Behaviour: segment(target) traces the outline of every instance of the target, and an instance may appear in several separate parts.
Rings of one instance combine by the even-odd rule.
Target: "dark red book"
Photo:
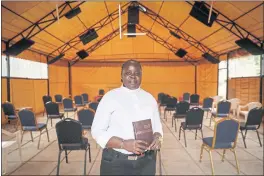
[[[138,140],[142,140],[148,143],[148,146],[152,143],[153,139],[153,135],[152,124],[150,119],[146,119],[148,120],[144,120],[133,122],[132,122],[134,130],[135,139]]]

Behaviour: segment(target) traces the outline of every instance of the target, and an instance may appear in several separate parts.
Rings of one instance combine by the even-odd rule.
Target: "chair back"
[[[14,105],[9,102],[4,102],[2,105],[2,107],[3,111],[6,116],[15,116],[16,114]]]
[[[53,97],[55,98],[55,102],[58,103],[62,103],[62,99],[63,99],[62,95],[58,94],[57,94]]]
[[[73,108],[73,104],[72,99],[68,98],[64,98],[63,101],[64,110],[65,109],[69,109]]]
[[[44,95],[42,98],[44,105],[44,107],[46,103],[50,101],[52,101],[52,97],[48,95]]]
[[[262,105],[260,102],[252,102],[248,103],[248,111],[250,111],[252,109],[259,107],[259,108],[263,106]]]
[[[82,127],[81,123],[73,119],[67,118],[63,120],[62,120],[57,123],[55,128],[56,128],[57,137],[60,150],[61,149],[62,149],[61,145],[64,144],[78,144],[82,143]]]
[[[190,97],[190,103],[194,103],[199,104],[199,100],[200,96],[197,94],[192,94]]]
[[[186,114],[189,109],[190,105],[189,103],[185,101],[183,101],[179,102],[176,106],[176,114],[182,114],[180,115],[184,114],[182,115]]]
[[[230,112],[231,103],[227,101],[223,100],[224,101],[220,101],[217,105],[217,114],[229,114]]]
[[[36,121],[34,113],[32,111],[25,109],[23,109],[18,112],[18,116],[20,120],[21,126],[36,126]]]
[[[75,104],[78,105],[84,105],[84,103],[82,97],[83,96],[77,95],[74,97]]]
[[[240,99],[236,98],[232,98],[234,99],[227,100],[231,103],[231,105],[230,109],[233,110],[239,109],[238,108],[240,103]]]
[[[190,97],[190,93],[185,92],[183,95],[183,101],[188,101],[189,103]]]
[[[158,94],[158,102],[161,103],[162,99],[164,95],[165,94],[161,92],[161,93]]]
[[[59,105],[57,103],[53,102],[47,102],[45,105],[45,110],[46,108],[47,115],[60,115],[59,109]]]
[[[200,125],[202,128],[203,120],[204,112],[201,108],[195,107],[191,109],[190,109],[187,113],[185,122],[187,126],[190,125]]]
[[[177,98],[173,97],[170,97],[167,101],[167,105],[166,106],[170,108],[176,108],[177,102]]]
[[[105,93],[104,89],[99,89],[99,95],[102,95],[102,97]]]
[[[82,96],[84,103],[88,103],[89,99],[89,95],[86,93],[84,93],[80,96]]]
[[[213,98],[208,97],[204,99],[203,102],[203,108],[212,108],[213,104]]]
[[[213,148],[215,145],[215,143],[234,143],[233,147],[235,147],[237,139],[239,128],[239,123],[237,120],[230,118],[223,118],[215,123],[214,133],[213,142]]]
[[[92,102],[89,104],[89,108],[93,109],[96,113],[97,108],[99,103],[97,102]]]
[[[82,126],[86,126],[91,127],[93,122],[95,113],[94,110],[90,109],[82,109],[77,112],[79,122],[81,122]]]
[[[254,126],[258,125],[258,129],[262,121],[263,112],[263,108],[253,108],[255,109],[251,109],[248,114],[248,117],[246,122],[246,126],[251,126],[255,125]]]

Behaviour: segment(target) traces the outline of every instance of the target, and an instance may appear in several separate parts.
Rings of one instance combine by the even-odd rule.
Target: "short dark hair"
[[[125,67],[131,64],[134,64],[139,66],[141,71],[142,71],[142,68],[140,62],[136,61],[136,60],[131,59],[129,60],[128,60],[122,64],[122,68],[121,73],[122,73]]]

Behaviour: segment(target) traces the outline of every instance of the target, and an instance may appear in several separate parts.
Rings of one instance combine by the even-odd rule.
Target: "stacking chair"
[[[90,103],[89,102],[89,95],[86,93],[84,93],[81,95],[83,99],[83,103],[86,104]]]
[[[200,96],[197,94],[192,94],[190,97],[190,105],[193,105],[198,106],[199,104],[199,100]]]
[[[63,95],[57,94],[53,97],[55,98],[55,102],[61,104],[62,104],[63,97],[61,96]]]
[[[239,106],[238,112],[238,116],[240,115],[244,116],[246,122],[247,120],[248,114],[250,110],[255,108],[258,107],[262,107],[262,104],[259,102],[251,102],[243,106]],[[242,110],[240,109],[245,109],[245,108],[248,110]]]
[[[1,133],[10,137],[15,137],[15,140],[3,141],[1,142],[2,146],[2,174],[5,174],[9,172],[7,171],[8,165],[8,156],[10,148],[15,144],[17,144],[19,153],[19,158],[21,163],[22,163],[22,159],[21,144],[21,135],[20,130],[15,132],[16,133],[11,133],[3,129],[2,128]]]
[[[48,95],[44,95],[42,98],[44,107],[45,109],[45,104],[50,101],[52,102],[52,97]],[[44,110],[43,114],[44,116],[44,112],[45,112]]]
[[[217,107],[216,111],[212,111],[210,121],[210,125],[211,127],[211,123],[213,117],[214,119],[218,117],[219,118],[224,118],[229,116],[230,111],[231,103],[225,100],[220,101],[217,105]]]
[[[183,101],[191,102],[190,101],[190,93],[187,93],[187,92],[183,94]]]
[[[2,107],[6,120],[8,120],[8,124],[9,123],[12,121],[17,121],[15,125],[16,130],[19,122],[18,119],[14,105],[7,101],[3,103],[2,106]]]
[[[240,122],[240,129],[242,136],[245,148],[247,148],[245,140],[246,139],[246,135],[248,130],[252,130],[256,131],[258,138],[260,146],[262,147],[261,141],[259,135],[258,130],[260,127],[262,121],[262,117],[263,109],[261,108],[254,108],[249,111],[248,117],[246,122]],[[243,131],[245,131],[245,135],[243,135]]]
[[[41,137],[42,132],[45,128],[47,135],[48,141],[49,143],[49,136],[47,128],[47,125],[43,123],[37,123],[34,113],[32,111],[25,109],[23,109],[18,112],[18,116],[20,121],[22,133],[21,141],[22,143],[24,132],[26,131],[30,131],[31,135],[32,143],[33,141],[33,137],[32,132],[34,131],[38,131],[40,132],[38,144],[38,150],[39,148]]]
[[[84,175],[86,175],[86,166],[87,150],[89,150],[89,162],[91,162],[91,157],[90,144],[88,143],[88,139],[82,136],[82,127],[81,123],[73,119],[67,118],[56,124],[56,131],[58,142],[59,152],[58,156],[57,175],[59,175],[60,164],[61,158],[61,154],[64,150],[65,151],[66,161],[67,164],[68,162],[68,155],[67,151],[76,150],[83,150],[85,151],[84,166]]]
[[[161,98],[161,102],[159,106],[159,110],[161,113],[161,108],[164,107],[166,107],[168,102],[170,98],[170,96],[166,94],[164,94]],[[165,116],[164,117],[165,119]]]
[[[207,111],[207,117],[205,118],[208,118],[209,111],[210,113],[212,110],[213,103],[213,99],[209,97],[208,97],[203,100],[203,104],[202,108],[206,113]]]
[[[92,102],[89,104],[89,108],[93,109],[96,113],[97,108],[99,103],[97,102]]]
[[[57,103],[53,102],[47,102],[45,105],[45,107],[47,115],[47,119],[46,124],[48,124],[48,120],[51,119],[51,127],[52,125],[52,119],[60,119],[64,118],[64,113],[60,113],[59,110],[59,105]]]
[[[94,119],[95,111],[92,109],[89,108],[85,109],[86,108],[79,110],[77,113],[78,119],[79,121],[82,125],[83,130],[90,130]]]
[[[184,135],[185,147],[187,147],[186,141],[185,130],[196,130],[195,137],[195,141],[197,138],[197,130],[199,130],[201,131],[202,139],[203,137],[202,127],[203,125],[203,118],[204,112],[201,108],[195,107],[191,109],[190,109],[187,113],[185,120],[185,122],[182,122],[180,127],[179,134],[179,139],[180,141],[181,131],[183,131]]]
[[[66,112],[67,113],[67,117],[68,119],[68,112],[74,112],[74,116],[73,114],[74,117],[76,110],[77,112],[77,108],[73,107],[73,104],[72,99],[68,98],[64,98],[63,100],[64,112]]]
[[[160,104],[164,95],[164,93],[159,93],[158,96],[158,103]]]
[[[200,160],[201,163],[203,153],[203,149],[204,149],[209,152],[211,165],[212,173],[213,176],[214,174],[214,169],[212,155],[211,151],[217,149],[221,149],[223,150],[222,161],[224,161],[225,153],[227,149],[229,149],[233,152],[235,157],[237,170],[237,171],[239,175],[239,168],[235,149],[237,142],[238,133],[239,127],[239,123],[237,120],[230,118],[225,118],[220,120],[215,123],[214,132],[214,136],[212,137],[207,137],[202,139],[203,143],[201,147]]]
[[[185,101],[183,101],[179,102],[176,106],[176,113],[174,113],[172,120],[172,128],[173,126],[173,120],[175,123],[175,132],[177,132],[177,126],[176,119],[178,120],[180,118],[185,118],[186,115],[188,110],[189,110],[190,105],[189,103]]]
[[[85,104],[81,95],[76,95],[74,98],[76,108],[77,107],[84,107],[85,105]]]
[[[233,99],[228,100],[231,104],[230,111],[234,112],[233,113],[233,117],[237,117],[237,119],[239,114],[238,113],[240,101],[241,100],[237,98],[233,98]]]
[[[167,112],[170,111],[168,112],[175,111],[176,110],[177,100],[178,99],[174,97],[170,97],[167,102],[164,112],[164,117],[166,120],[167,122],[166,112]]]

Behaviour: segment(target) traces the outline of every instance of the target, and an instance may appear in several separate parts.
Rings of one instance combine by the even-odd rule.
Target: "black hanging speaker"
[[[10,47],[4,51],[2,52],[7,55],[11,55],[16,56],[25,50],[32,46],[35,42],[31,40],[24,38],[14,44]]]
[[[62,58],[62,56],[63,58],[65,54],[61,53],[61,54],[52,59],[48,61],[48,64],[52,64],[56,62]]]
[[[66,13],[65,16],[67,19],[70,19],[76,16],[80,13],[81,13],[81,9],[79,7],[74,9],[73,9]]]
[[[127,24],[127,32],[128,34],[131,33],[136,33],[136,25],[134,24]],[[127,35],[127,37],[136,37],[136,35],[131,35]]]
[[[218,59],[214,57],[208,53],[204,53],[202,56],[207,60],[212,63],[214,64],[218,64],[220,62],[219,59]]]
[[[89,54],[84,50],[82,50],[76,53],[80,58],[81,59],[83,59],[89,56]]]
[[[129,6],[128,9],[128,24],[139,24],[139,7],[137,6]]]
[[[95,30],[95,28],[94,30],[93,28],[89,30],[84,34],[80,36],[80,39],[84,45],[97,38],[98,36],[98,35]]]
[[[195,1],[195,2],[192,9],[190,13],[190,17],[191,16],[193,17],[207,26],[211,27],[213,23],[216,19],[217,17],[217,13],[216,13],[212,10],[210,21],[208,24],[209,11],[210,11],[206,6],[204,2],[202,0],[201,2]]]
[[[253,55],[259,55],[264,54],[264,49],[260,47],[249,39],[247,38],[243,38],[245,39],[242,39],[235,41],[236,44],[242,48],[246,50]]]
[[[181,58],[183,58],[187,53],[188,52],[181,48],[174,54],[177,56]]]

